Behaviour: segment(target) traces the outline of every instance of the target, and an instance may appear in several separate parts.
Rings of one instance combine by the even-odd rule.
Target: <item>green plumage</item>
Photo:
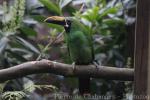
[[[66,40],[68,47],[70,58],[73,61],[71,62],[75,62],[76,65],[87,65],[93,62],[94,57],[93,50],[92,38],[90,33],[84,25],[78,21],[74,19],[75,20],[71,20],[71,24],[70,31],[66,33]],[[88,77],[80,77],[79,80],[79,90],[81,94],[87,93],[89,92],[90,84],[90,78]]]
[[[73,62],[74,62],[79,65],[84,65],[92,63],[94,57],[93,56],[93,48],[91,35],[87,29],[86,31],[85,25],[84,27],[81,23],[76,20],[72,20],[71,25],[70,31],[66,34],[66,38],[69,51],[70,57],[70,58],[72,61]]]

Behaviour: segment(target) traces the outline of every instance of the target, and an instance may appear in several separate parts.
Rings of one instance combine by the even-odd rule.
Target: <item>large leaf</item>
[[[39,0],[48,10],[55,13],[60,15],[61,14],[61,10],[58,5],[57,5],[49,0]]]
[[[28,60],[21,55],[16,52],[15,52],[10,49],[11,50],[7,50],[7,51],[12,57],[18,59],[16,60],[20,59],[18,60],[24,62]]]
[[[5,87],[8,82],[7,80],[6,82],[0,83],[0,93],[2,93],[3,92]]]
[[[0,39],[0,54],[4,51],[8,43],[9,39],[6,37],[4,37]]]
[[[126,22],[122,19],[118,18],[115,18],[111,19],[105,19],[104,18],[103,23],[106,24],[110,26],[114,26],[116,24],[120,24],[121,25],[125,23]]]
[[[47,18],[41,15],[32,15],[31,17],[35,20],[39,22],[45,22],[43,21]]]
[[[24,33],[29,36],[36,36],[37,34],[37,32],[33,30],[33,29],[29,27],[24,26],[19,29]]]
[[[40,52],[37,48],[27,41],[20,37],[16,37],[21,44],[26,47],[30,50],[38,54],[40,54]]]
[[[93,8],[86,11],[82,16],[84,18],[92,22],[97,20],[99,16],[98,14],[99,10],[99,6],[98,8],[97,6]]]
[[[112,7],[114,8],[105,8],[100,10],[99,13],[100,16],[98,17],[101,18],[107,16],[109,14],[114,14],[118,12],[116,11],[120,10],[116,7]]]
[[[23,48],[11,48],[9,49],[13,52],[17,52],[17,53],[22,55],[26,55],[30,54],[30,55],[34,53],[30,53],[32,52],[28,50]]]

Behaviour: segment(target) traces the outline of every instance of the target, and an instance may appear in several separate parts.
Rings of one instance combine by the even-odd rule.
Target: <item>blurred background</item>
[[[90,29],[91,33],[93,37],[95,56],[97,61],[101,62],[101,65],[113,66],[121,68],[124,67],[132,68],[133,64],[134,45],[135,27],[136,5],[136,0],[0,0],[0,69],[8,68],[9,67],[20,64],[24,62],[45,59],[47,59],[64,63],[69,63],[69,57],[66,44],[64,38],[62,34],[64,30],[62,26],[46,23],[44,21],[45,18],[56,15],[69,17],[70,16],[75,17],[79,20]],[[77,78],[67,77],[51,74],[39,74],[37,75],[32,75],[24,77],[20,79],[11,80],[4,83],[0,84],[0,94],[2,100],[72,100],[78,100],[72,98],[56,98],[56,94],[71,95],[78,95],[78,87]],[[110,97],[106,100],[132,100],[132,82],[126,82],[110,80],[102,79],[95,79],[93,78],[91,82],[92,92],[94,94],[101,95]],[[96,98],[92,100],[101,100]],[[77,99],[80,100],[84,100],[81,98]]]

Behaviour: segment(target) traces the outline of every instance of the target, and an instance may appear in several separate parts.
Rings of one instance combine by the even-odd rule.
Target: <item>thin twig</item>
[[[123,11],[124,15],[127,15],[127,9],[124,4],[122,0],[120,0],[123,8]]]
[[[44,52],[54,43],[62,36],[65,31],[64,29],[52,42],[51,39],[47,45],[46,45],[37,58],[36,61],[40,60],[41,57]]]
[[[79,14],[80,13],[82,12],[85,5],[84,3],[83,3],[79,10]]]

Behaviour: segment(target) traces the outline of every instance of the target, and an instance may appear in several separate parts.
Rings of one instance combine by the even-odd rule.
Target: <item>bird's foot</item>
[[[97,70],[100,65],[101,67],[101,62],[99,62],[95,60],[94,59],[93,64],[96,66]]]
[[[73,71],[75,70],[75,62],[72,63]]]

